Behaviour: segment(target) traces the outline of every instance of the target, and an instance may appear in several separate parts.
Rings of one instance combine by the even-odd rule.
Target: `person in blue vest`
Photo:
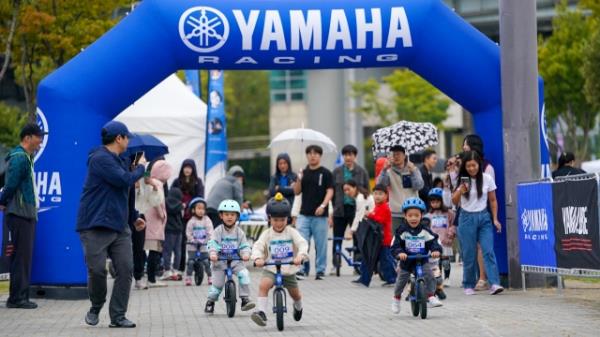
[[[128,223],[128,199],[130,190],[138,180],[144,176],[145,170],[143,157],[133,170],[129,170],[129,165],[120,155],[126,151],[131,135],[125,124],[117,121],[109,121],[102,129],[101,134],[103,146],[91,151],[88,157],[88,170],[80,201],[76,229],[80,236],[88,272],[88,290],[91,307],[85,318],[87,325],[97,325],[99,321],[99,313],[106,301],[107,281],[106,258],[110,257],[116,272],[116,276],[109,306],[110,327],[119,328],[132,328],[137,326],[125,317],[127,309],[133,273],[133,255],[131,233]],[[138,218],[135,228],[141,228],[144,224],[144,220]]]
[[[39,150],[44,134],[38,125],[32,123],[24,126],[20,134],[21,144],[11,150],[6,158],[7,166],[4,188],[0,194],[0,210],[5,212],[5,219],[14,249],[14,251],[10,259],[10,294],[6,304],[7,308],[33,309],[37,308],[37,304],[29,300],[29,290],[31,271],[31,266],[39,201],[35,192],[33,155]]]

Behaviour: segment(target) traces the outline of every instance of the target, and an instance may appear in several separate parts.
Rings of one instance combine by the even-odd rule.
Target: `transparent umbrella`
[[[274,155],[285,152],[289,155],[292,161],[292,167],[295,172],[306,164],[306,159],[305,150],[308,145],[319,145],[323,150],[322,165],[331,169],[337,157],[337,146],[328,136],[316,130],[305,128],[297,128],[295,129],[289,129],[282,132],[274,138],[269,145],[269,147]]]

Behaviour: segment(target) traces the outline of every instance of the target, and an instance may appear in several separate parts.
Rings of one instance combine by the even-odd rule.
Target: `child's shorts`
[[[288,289],[294,289],[298,288],[298,282],[295,275],[282,275],[283,282],[283,286]],[[262,278],[268,278],[273,281],[274,284],[275,282],[275,274],[267,270],[263,270],[262,274]]]

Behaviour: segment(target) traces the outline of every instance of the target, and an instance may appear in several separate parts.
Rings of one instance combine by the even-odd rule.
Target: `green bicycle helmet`
[[[226,199],[221,202],[218,207],[218,212],[234,212],[240,214],[241,212],[240,206],[238,202],[234,200],[228,199]]]

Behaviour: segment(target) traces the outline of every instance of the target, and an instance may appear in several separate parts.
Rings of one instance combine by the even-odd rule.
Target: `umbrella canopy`
[[[437,128],[432,123],[422,123],[401,121],[391,126],[379,129],[372,135],[373,141],[373,154],[385,153],[389,152],[391,147],[400,145],[404,147],[409,154],[418,152],[437,144],[438,140]]]
[[[319,145],[323,150],[323,155],[322,162],[324,166],[333,165],[337,155],[337,146],[328,136],[316,130],[305,128],[298,128],[294,129],[289,129],[282,132],[274,138],[268,146],[275,153],[280,153],[284,152],[288,154],[292,161],[293,170],[299,169],[306,161],[305,148],[310,145]]]
[[[168,147],[160,140],[154,136],[150,134],[136,134],[130,139],[128,147],[127,153],[132,154],[139,152],[143,152],[147,160],[151,161],[157,158],[165,155],[169,153]]]

